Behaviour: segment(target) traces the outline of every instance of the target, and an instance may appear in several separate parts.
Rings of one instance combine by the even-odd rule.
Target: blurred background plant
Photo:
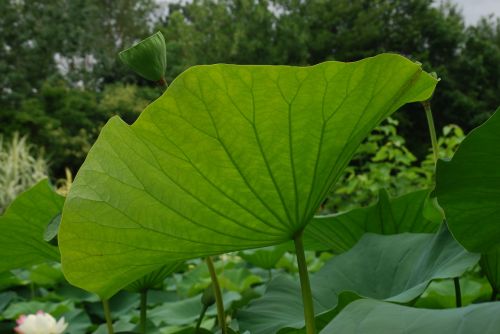
[[[389,118],[371,133],[359,148],[357,154],[346,169],[343,175],[331,191],[321,209],[321,213],[328,213],[348,210],[357,207],[373,204],[377,199],[378,191],[383,188],[387,189],[394,198],[409,192],[431,187],[434,173],[434,159],[430,149],[424,160],[419,161],[406,145],[406,141],[397,131],[398,121],[393,118]],[[457,125],[452,124],[444,127],[438,138],[439,154],[441,159],[450,159],[460,143],[465,137],[463,130]]]
[[[16,131],[9,141],[5,141],[1,135],[0,138],[0,214],[4,211],[9,204],[22,192],[26,190],[42,179],[47,177],[48,171],[48,164],[43,156],[43,152],[37,150],[33,145],[28,142],[27,136],[20,137]]]

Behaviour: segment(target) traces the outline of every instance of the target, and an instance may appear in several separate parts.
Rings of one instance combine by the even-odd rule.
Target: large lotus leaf
[[[500,303],[484,303],[460,308],[440,310],[421,309],[398,305],[390,303],[367,299],[355,301],[349,305],[326,327],[319,334],[332,334],[336,333],[349,334],[379,333],[390,334],[427,334],[431,333],[450,334],[468,334],[472,333],[491,334],[498,333],[500,326]]]
[[[129,126],[116,116],[106,124],[75,179],[64,208],[59,238],[64,272],[71,283],[106,297],[137,278],[167,262],[239,250],[269,246],[289,240],[308,223],[329,189],[349,161],[362,140],[379,122],[405,103],[430,98],[437,80],[421,70],[420,66],[398,55],[386,54],[352,63],[328,62],[310,67],[214,65],[193,67],[181,74],[161,97],[148,107],[134,124]]]
[[[442,228],[438,234],[411,234],[407,233],[389,236],[372,234],[367,234],[350,250],[331,259],[321,270],[311,277],[311,284],[316,315],[318,320],[329,321],[332,317],[347,302],[338,303],[338,296],[343,292],[355,293],[359,298],[364,297],[404,303],[412,300],[422,294],[431,280],[460,276],[468,268],[478,262],[480,255],[468,253],[455,241],[446,228]],[[241,328],[255,334],[275,333],[288,328],[302,328],[304,324],[299,282],[287,277],[277,277],[270,284],[264,296],[251,302],[248,308],[238,313]],[[351,295],[350,300],[355,299]]]
[[[471,251],[485,253],[491,252],[500,247],[500,140],[500,114],[498,110],[491,118],[470,133],[460,145],[452,160],[448,162],[440,161],[437,166],[436,189],[439,203],[443,207],[450,230],[456,239],[466,248]]]
[[[42,180],[31,188],[17,197],[0,218],[0,227],[1,231],[0,236],[0,272],[26,267],[48,261],[59,261],[59,253],[57,248],[44,241],[44,234],[47,227],[51,220],[61,212],[64,200],[64,198],[56,193],[50,186],[47,180]]]
[[[380,190],[378,202],[374,205],[366,208],[354,209],[348,212],[324,216],[316,216],[306,228],[304,234],[304,244],[307,249],[322,250],[331,250],[337,253],[342,253],[352,248],[366,232],[390,235],[407,232],[416,233],[431,233],[437,231],[441,221],[432,221],[423,216],[426,208],[432,211],[432,207],[428,203],[429,190],[422,190],[410,193],[391,200],[386,190]]]

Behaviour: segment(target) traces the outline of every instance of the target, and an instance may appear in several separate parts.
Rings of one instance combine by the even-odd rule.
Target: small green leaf
[[[497,334],[500,327],[500,303],[486,303],[459,308],[442,310],[420,309],[367,299],[355,301],[345,308],[320,334],[352,333],[361,334],[383,333],[388,334],[427,334],[431,333],[450,334],[468,334],[472,333],[491,334]]]
[[[284,245],[273,246],[252,250],[248,250],[237,253],[240,257],[251,264],[264,269],[271,269],[275,267],[275,266],[288,249],[288,245],[284,244]]]
[[[445,212],[448,226],[456,239],[469,251],[484,253],[491,252],[500,247],[500,222],[499,217],[500,201],[500,112],[498,109],[486,122],[471,132],[460,145],[452,160],[448,162],[440,161],[437,166],[436,191],[438,200]]]
[[[152,81],[159,81],[164,79],[167,63],[166,50],[166,46],[164,38],[161,32],[158,32],[147,38],[130,48],[120,52],[119,56],[123,63],[124,63],[140,75],[145,78]]]
[[[437,81],[411,61],[398,55],[385,54],[353,63],[329,62],[310,67],[214,65],[192,67],[177,77],[164,94],[147,108],[133,125],[129,126],[117,117],[112,118],[103,129],[76,177],[65,204],[59,238],[64,273],[72,284],[97,293],[105,298],[147,273],[169,262],[279,244],[289,240],[307,225],[332,185],[338,178],[363,139],[378,123],[405,103],[424,100],[431,96]]]
[[[350,249],[360,240],[364,233],[368,232],[388,235],[407,232],[416,233],[428,233],[437,231],[442,220],[438,219],[432,221],[424,217],[425,210],[433,213],[435,218],[440,216],[434,208],[427,204],[429,200],[429,190],[423,190],[410,193],[391,200],[386,190],[382,189],[379,193],[378,203],[369,207],[356,209],[343,213],[326,216],[316,216],[311,223],[306,227],[304,235],[304,244],[307,249],[322,250],[331,250],[337,253],[341,253]]]
[[[48,242],[52,241],[57,236],[61,220],[61,213],[58,213],[55,217],[51,219],[51,220],[47,226],[44,235],[44,239],[47,243]]]
[[[0,272],[19,268],[23,268],[48,261],[60,261],[58,249],[50,244],[44,241],[44,234],[49,223],[62,209],[64,198],[54,192],[47,180],[42,180],[33,187],[19,196],[15,200],[0,218],[0,227],[1,231],[0,236]]]

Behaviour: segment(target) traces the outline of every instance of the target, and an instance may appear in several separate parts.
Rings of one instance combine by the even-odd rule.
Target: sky
[[[456,3],[462,8],[465,19],[468,25],[474,24],[478,21],[480,17],[492,13],[499,17],[500,17],[500,0],[452,0]]]

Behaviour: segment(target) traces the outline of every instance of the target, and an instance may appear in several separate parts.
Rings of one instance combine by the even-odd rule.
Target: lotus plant
[[[64,317],[60,318],[58,321],[51,315],[42,311],[39,311],[35,314],[25,315],[21,315],[17,320],[17,325],[18,325],[15,329],[16,333],[23,334],[60,334],[64,333],[68,325],[65,321]]]

